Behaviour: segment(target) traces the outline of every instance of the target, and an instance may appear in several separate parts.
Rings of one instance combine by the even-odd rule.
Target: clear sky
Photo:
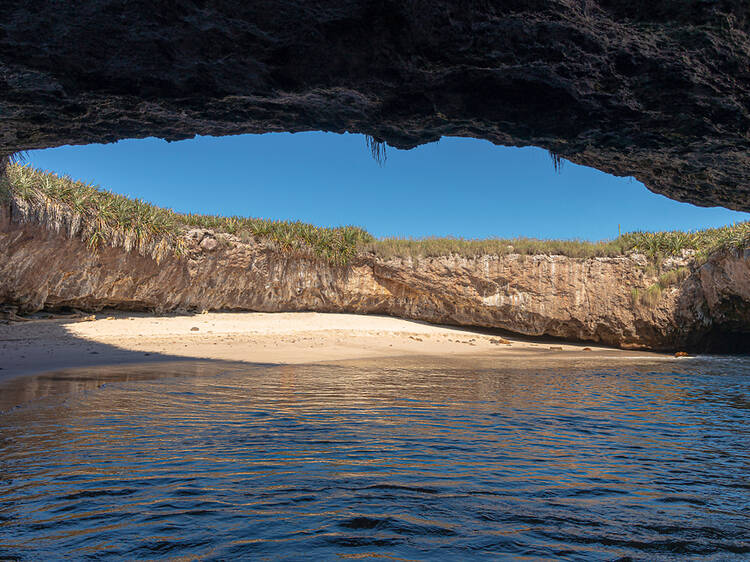
[[[140,198],[179,211],[298,220],[325,226],[351,224],[362,226],[376,236],[421,236],[578,238],[595,240],[616,237],[619,223],[623,232],[633,230],[697,229],[750,220],[750,214],[679,203],[648,191],[641,183],[629,178],[619,178],[567,162],[557,174],[546,151],[540,149],[500,147],[473,139],[449,138],[405,152],[389,148],[385,165],[381,167],[372,158],[361,135],[321,133],[273,134],[224,137],[202,137],[170,144],[159,139],[127,140],[115,144],[66,147],[29,152],[28,160],[33,166],[89,181],[116,192]]]

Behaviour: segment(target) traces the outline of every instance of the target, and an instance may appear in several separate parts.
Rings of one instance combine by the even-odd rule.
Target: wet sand
[[[109,313],[98,314],[90,321],[75,319],[37,320],[0,326],[0,379],[66,368],[154,361],[203,360],[260,363],[293,364],[373,358],[421,356],[464,357],[473,355],[527,363],[576,360],[673,359],[668,355],[620,350],[595,345],[510,337],[489,331],[442,326],[382,316],[315,313],[248,313],[244,312],[156,316],[147,314]]]

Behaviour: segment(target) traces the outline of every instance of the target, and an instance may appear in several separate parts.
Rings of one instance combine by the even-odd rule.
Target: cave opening
[[[7,296],[17,315],[57,303],[89,309],[139,302],[146,309],[165,309],[156,293],[135,298],[127,291],[115,299],[108,294],[89,299],[87,283],[66,285],[65,296],[55,295],[59,288],[15,274],[30,250],[11,241],[46,240],[45,264],[59,260],[57,244],[72,244],[84,278],[94,272],[129,276],[120,269],[135,259],[139,276],[170,263],[171,270],[233,271],[232,282],[218,282],[205,272],[197,283],[205,288],[198,303],[187,288],[167,306],[244,309],[258,306],[257,299],[272,310],[331,309],[318,290],[348,291],[345,279],[359,266],[371,272],[373,284],[389,295],[386,304],[369,294],[364,305],[338,304],[336,309],[395,314],[437,323],[474,325],[621,346],[740,352],[746,325],[696,339],[704,331],[699,322],[691,334],[675,329],[676,317],[702,310],[712,290],[723,290],[721,298],[744,302],[742,250],[750,239],[750,215],[726,209],[698,207],[654,194],[633,178],[620,178],[567,161],[541,148],[498,147],[486,141],[451,137],[410,150],[385,149],[381,138],[327,133],[273,134],[197,138],[170,143],[154,138],[28,152],[26,165],[11,164],[0,195],[8,208],[2,209],[11,281],[33,295]],[[267,287],[287,286],[292,280],[258,281],[254,266],[234,272],[231,257],[237,252],[248,257],[264,251],[289,267],[320,267],[337,282],[326,290],[324,281],[283,295]],[[399,282],[383,270],[438,267],[425,278],[448,276],[438,288],[424,292],[420,281]],[[68,270],[67,261],[54,267],[50,283]],[[136,291],[158,291],[143,279],[132,285]],[[609,315],[625,317],[619,328],[612,328]],[[464,281],[453,280],[465,267],[472,271]],[[249,292],[236,291],[234,286],[252,282]],[[221,291],[219,305],[210,291]],[[720,321],[724,309],[711,312]]]
[[[29,151],[26,160],[30,166],[59,173],[184,213],[258,217],[271,220],[300,221],[320,226],[356,225],[379,237],[451,237],[471,239],[530,237],[548,239],[608,240],[630,231],[694,230],[748,221],[750,214],[719,208],[698,207],[654,194],[632,177],[619,177],[565,161],[559,155],[542,149],[497,146],[482,140],[451,137],[410,150],[387,148],[379,138],[356,135],[312,132],[203,137],[169,143],[155,138]]]
[[[719,326],[706,334],[693,348],[695,352],[704,353],[711,353],[725,355],[746,355],[750,354],[750,331],[738,330],[726,327]]]

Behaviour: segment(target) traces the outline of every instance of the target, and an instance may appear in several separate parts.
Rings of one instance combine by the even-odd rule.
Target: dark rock
[[[682,201],[750,211],[750,18],[746,0],[679,1],[675,0],[509,0],[490,2],[483,0],[326,0],[318,3],[281,0],[174,3],[35,0],[4,6],[0,33],[0,153],[68,144],[111,142],[121,138],[155,136],[173,140],[205,135],[317,130],[365,133],[398,148],[410,148],[448,135],[482,138],[497,144],[545,147],[561,157],[618,175],[633,175],[654,191]]]

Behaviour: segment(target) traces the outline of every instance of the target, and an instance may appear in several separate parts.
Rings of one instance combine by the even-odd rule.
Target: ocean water
[[[293,366],[186,363],[137,365],[58,372],[13,380],[0,386],[0,560],[111,559],[176,560],[435,560],[508,559],[621,560],[750,559],[750,358],[702,358],[658,363],[521,365],[486,358],[445,362],[428,359],[373,361]]]

